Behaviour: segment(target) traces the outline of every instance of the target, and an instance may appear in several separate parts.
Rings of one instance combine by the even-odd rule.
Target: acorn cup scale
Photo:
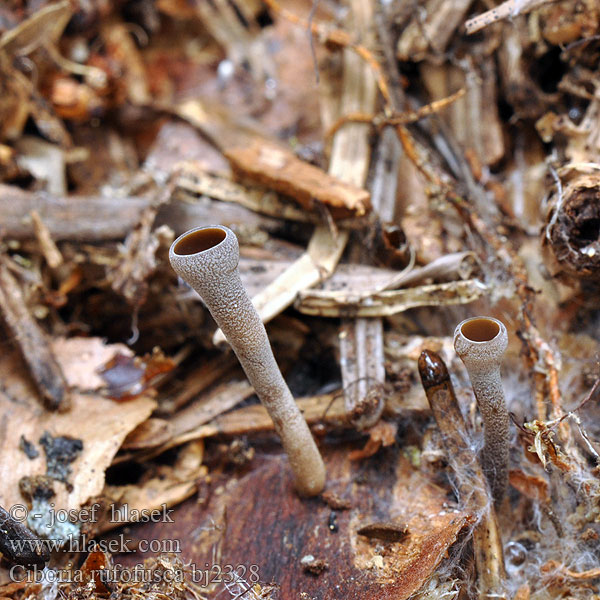
[[[199,294],[234,351],[255,391],[270,415],[288,458],[293,472],[296,488],[301,495],[312,496],[319,494],[325,486],[325,467],[311,433],[276,363],[264,326],[241,281],[238,270],[239,250],[237,238],[231,230],[223,226],[208,226],[190,230],[175,240],[170,249],[169,258],[174,271]]]
[[[454,346],[468,373],[484,425],[484,445],[481,456],[482,466],[490,486],[491,492],[496,504],[501,502],[508,484],[508,476],[510,421],[505,399],[500,370],[501,361],[508,344],[508,338],[506,328],[502,322],[490,317],[475,317],[461,322],[456,328],[454,334]]]

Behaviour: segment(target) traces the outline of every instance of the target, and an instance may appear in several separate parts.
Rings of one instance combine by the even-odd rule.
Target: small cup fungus
[[[502,322],[490,317],[474,317],[461,322],[456,328],[454,335],[454,348],[467,369],[484,425],[484,447],[482,453],[482,465],[491,488],[492,496],[497,504],[501,501],[506,489],[508,481],[509,439],[509,428],[510,422],[501,380],[500,367],[502,357],[507,347],[508,339],[506,328]]]
[[[264,326],[241,281],[238,270],[239,250],[237,238],[231,230],[223,226],[208,226],[190,230],[179,237],[171,246],[169,258],[173,268],[201,297],[237,356],[249,380],[273,421],[275,429],[280,437],[294,474],[296,487],[299,493],[306,496],[312,496],[321,493],[325,483],[325,469],[322,459],[308,427],[276,363]]]

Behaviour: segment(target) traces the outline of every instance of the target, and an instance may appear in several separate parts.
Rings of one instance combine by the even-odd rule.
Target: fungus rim
[[[488,344],[498,338],[502,333],[503,323],[500,321],[491,317],[482,317],[478,316],[467,319],[460,324],[459,333],[467,340],[471,343],[478,344]],[[487,329],[490,333],[486,335],[483,332],[478,335],[472,335],[477,331],[481,331],[478,327]],[[476,331],[468,331],[473,328]],[[492,332],[492,327],[494,328],[493,333]]]
[[[225,241],[228,235],[227,231],[222,226],[214,226],[210,225],[193,229],[182,234],[172,243],[172,251],[175,256],[182,257],[187,257],[202,254],[218,247]]]

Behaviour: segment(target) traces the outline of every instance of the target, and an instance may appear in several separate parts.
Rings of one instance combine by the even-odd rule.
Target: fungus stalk
[[[501,360],[508,343],[507,330],[501,321],[488,317],[476,317],[461,322],[457,327],[454,334],[454,348],[467,369],[484,425],[484,445],[481,458],[483,468],[490,486],[492,495],[497,505],[501,501],[506,489],[508,481],[509,439],[509,416],[505,400],[500,371]]]
[[[290,462],[298,492],[306,497],[321,493],[325,483],[325,467],[310,431],[276,363],[264,326],[241,281],[238,270],[239,248],[236,236],[230,229],[222,226],[210,226],[193,229],[182,235],[172,244],[169,256],[172,267],[201,297],[237,356],[249,380],[270,416]]]
[[[418,368],[423,386],[435,419],[442,434],[442,438],[449,462],[455,472],[460,495],[469,510],[478,515],[480,519],[473,532],[473,547],[477,573],[480,598],[501,598],[504,581],[506,577],[501,536],[500,536],[494,507],[489,503],[489,492],[483,470],[470,446],[468,432],[452,384],[446,365],[437,353],[424,349],[418,361]]]

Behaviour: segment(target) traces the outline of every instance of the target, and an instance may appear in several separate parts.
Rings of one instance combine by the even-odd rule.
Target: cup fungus
[[[192,229],[175,240],[171,247],[169,256],[172,267],[201,297],[230,344],[261,401],[269,413],[290,462],[298,492],[306,497],[321,493],[325,483],[325,467],[310,431],[276,363],[264,326],[241,281],[238,270],[239,250],[237,238],[231,230],[223,226],[209,226]]]
[[[501,360],[508,343],[507,329],[501,321],[488,317],[476,317],[465,320],[458,325],[454,333],[454,348],[467,369],[484,425],[484,447],[482,453],[482,465],[491,489],[492,495],[497,505],[501,500],[506,490],[508,480],[509,438],[509,416],[505,401],[500,372]]]

